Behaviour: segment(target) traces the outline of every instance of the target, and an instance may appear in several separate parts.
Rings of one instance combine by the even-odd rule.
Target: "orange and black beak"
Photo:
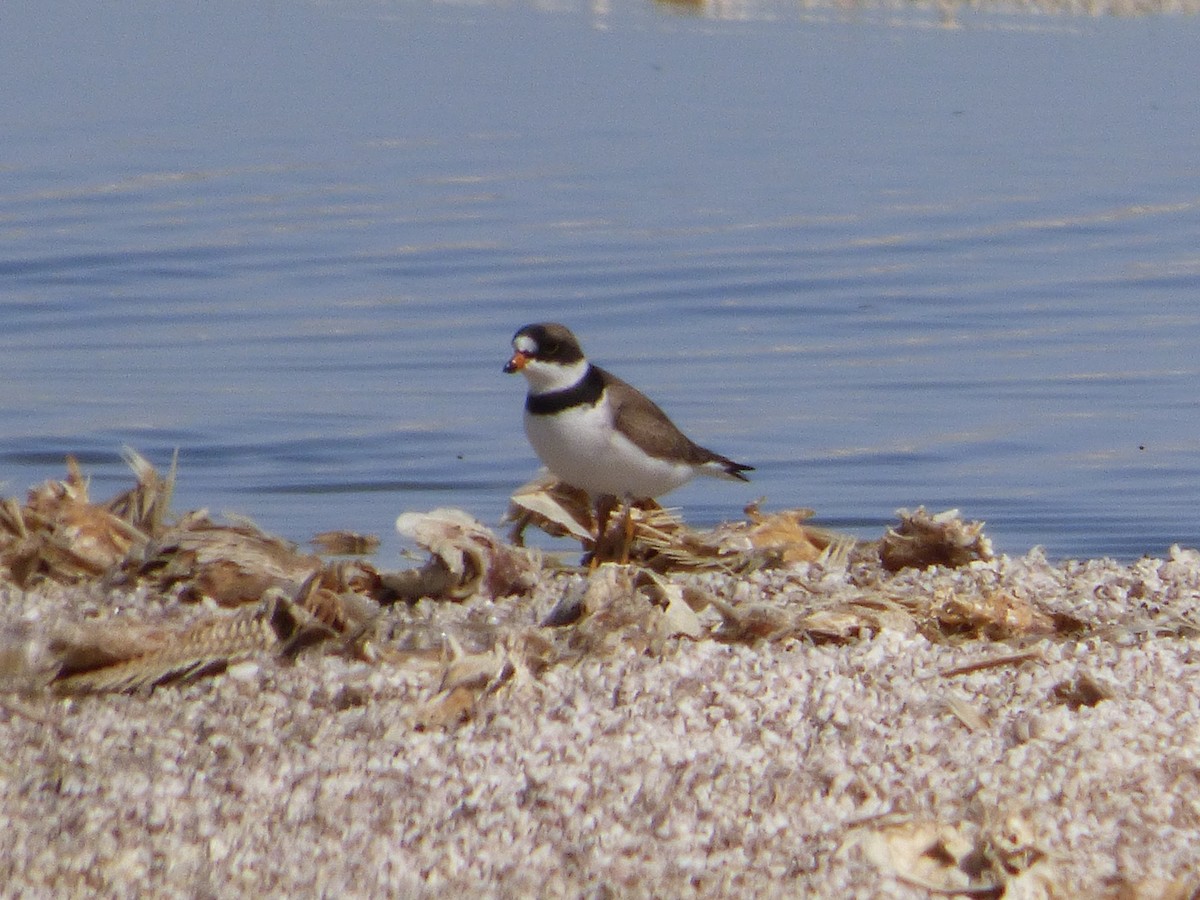
[[[504,373],[512,374],[521,371],[527,364],[532,357],[521,351],[516,351],[503,368]]]

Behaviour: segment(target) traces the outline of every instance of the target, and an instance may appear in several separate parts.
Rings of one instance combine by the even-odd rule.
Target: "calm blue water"
[[[822,522],[874,537],[899,506],[961,507],[1008,553],[1043,544],[1053,556],[1137,555],[1200,541],[1197,393],[1200,352],[1200,21],[1186,17],[1116,20],[968,13],[947,30],[927,11],[800,12],[782,2],[689,15],[635,0],[605,6],[411,2],[65,2],[4,9],[0,26],[0,480],[9,496],[61,472],[64,453],[81,456],[101,497],[129,483],[118,451],[128,443],[163,466],[180,449],[177,508],[239,513],[298,541],[329,527],[382,533],[381,563],[395,563],[397,513],[453,504],[495,524],[511,491],[537,469],[519,426],[525,383],[499,373],[518,325],[552,317],[573,326],[593,358],[645,389],[698,441],[759,468],[751,486],[697,482],[670,496],[698,524],[735,516],[758,495],[771,507],[813,506]]]

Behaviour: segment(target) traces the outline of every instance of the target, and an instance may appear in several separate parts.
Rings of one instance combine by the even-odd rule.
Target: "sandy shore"
[[[540,571],[529,590],[516,595],[396,604],[382,608],[355,640],[327,640],[293,654],[247,652],[220,674],[128,693],[65,693],[44,681],[64,630],[92,623],[169,628],[204,617],[246,615],[145,590],[90,586],[0,590],[0,658],[9,690],[0,696],[0,880],[6,896],[469,896],[1188,897],[1200,884],[1200,643],[1197,639],[1200,553],[1176,550],[1165,560],[1048,563],[1041,555],[890,573],[867,561],[825,566],[811,562],[750,575],[674,574],[649,585],[631,570],[609,564],[592,573]]]

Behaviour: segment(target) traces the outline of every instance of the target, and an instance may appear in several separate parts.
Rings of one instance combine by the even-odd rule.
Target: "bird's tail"
[[[711,453],[711,458],[701,466],[700,471],[705,474],[720,478],[744,481],[750,481],[744,473],[754,471],[754,467],[736,462],[719,454]]]

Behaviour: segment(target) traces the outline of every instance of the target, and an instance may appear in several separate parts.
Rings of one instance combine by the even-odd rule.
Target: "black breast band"
[[[565,389],[538,395],[531,394],[527,396],[525,408],[528,413],[535,415],[551,415],[576,406],[593,405],[600,399],[604,390],[604,382],[600,371],[589,364],[587,371],[577,383]]]

